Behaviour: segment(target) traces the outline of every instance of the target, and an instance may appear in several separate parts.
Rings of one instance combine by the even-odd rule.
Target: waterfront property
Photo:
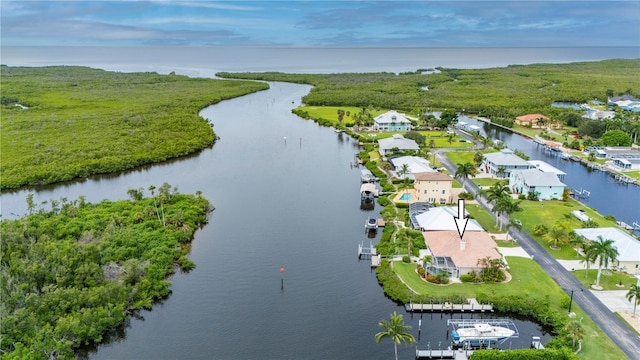
[[[400,131],[405,132],[411,130],[411,121],[407,119],[405,115],[394,110],[392,110],[385,113],[378,115],[374,120],[373,130],[381,132],[384,131]]]
[[[416,192],[417,201],[421,202],[438,203],[443,204],[452,202],[452,188],[453,178],[446,174],[432,171],[430,172],[423,172],[414,174],[415,181],[414,184],[414,188]]]
[[[575,229],[574,231],[588,240],[593,241],[598,240],[598,236],[600,236],[604,239],[609,239],[614,241],[614,246],[618,251],[618,256],[616,260],[618,269],[625,272],[636,275],[640,274],[640,241],[622,230],[614,227],[606,227],[604,228],[595,228]]]
[[[416,173],[432,172],[436,172],[436,170],[432,169],[430,165],[429,161],[424,158],[416,156],[401,156],[399,157],[390,158],[389,161],[394,168],[394,175],[399,178],[405,178],[414,179]],[[410,173],[400,175],[398,173],[402,168],[406,164]]]
[[[499,178],[509,178],[512,171],[517,170],[524,170],[536,167],[513,153],[513,151],[509,149],[503,149],[498,152],[485,154],[483,162],[483,167],[485,172]]]
[[[553,173],[557,176],[560,181],[564,181],[564,180],[566,173],[559,169],[541,160],[530,160],[527,162],[535,166],[539,170],[544,172]]]
[[[407,139],[403,136],[399,134],[394,134],[392,137],[378,140],[379,148],[379,153],[383,156],[388,154],[395,150],[404,151],[410,150],[411,151],[419,151],[419,146],[415,141],[411,139]]]
[[[522,126],[530,126],[533,128],[540,128],[540,125],[550,120],[549,117],[545,116],[541,114],[528,114],[526,115],[522,115],[515,118],[515,123]]]
[[[514,194],[522,194],[526,196],[530,193],[538,193],[538,198],[541,200],[561,199],[566,185],[560,181],[555,173],[551,172],[545,172],[538,169],[529,169],[525,170],[514,170],[509,178],[509,186]]]

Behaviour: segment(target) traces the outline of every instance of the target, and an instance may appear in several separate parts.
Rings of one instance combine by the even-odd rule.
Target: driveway
[[[586,288],[560,263],[554,258],[534,239],[524,231],[513,230],[512,235],[520,245],[522,249],[548,273],[569,296],[573,290],[573,300],[618,346],[630,359],[640,359],[640,338],[634,333],[620,320],[612,312],[593,292]],[[456,168],[446,157],[443,150],[436,151],[436,156],[446,169],[455,174]],[[478,187],[468,179],[459,179],[464,189],[476,195]],[[490,206],[484,198],[480,197],[477,202],[491,214],[495,216],[490,210]]]

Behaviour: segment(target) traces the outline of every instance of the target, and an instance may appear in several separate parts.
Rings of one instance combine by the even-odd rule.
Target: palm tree
[[[475,153],[473,158],[474,164],[478,167],[481,165],[484,159],[484,156],[482,152],[479,151]],[[474,137],[475,139],[475,136]]]
[[[381,320],[378,325],[384,330],[375,334],[375,340],[378,344],[383,339],[388,337],[393,341],[394,345],[395,359],[398,360],[397,345],[404,342],[409,343],[415,342],[415,337],[407,332],[411,327],[404,324],[403,316],[395,311],[390,316],[390,320]]]
[[[579,341],[582,340],[585,334],[584,330],[581,325],[578,321],[571,321],[566,325],[566,329],[569,334],[571,337],[573,342],[572,347],[575,348],[575,345],[577,339]]]
[[[522,224],[519,220],[515,219],[511,219],[510,218],[509,223],[506,224],[507,233],[506,234],[506,240],[504,241],[508,241],[509,239],[509,232],[511,228],[516,228],[514,229],[521,230],[522,228]]]
[[[463,164],[462,163],[458,163],[456,172],[454,175],[455,177],[468,178],[469,176],[474,177],[475,175],[475,170],[474,165],[468,162]]]
[[[592,243],[589,241],[583,241],[580,243],[580,247],[582,251],[582,253],[580,257],[580,263],[584,262],[586,266],[585,277],[585,279],[587,279],[589,270],[590,268],[590,264],[595,261],[595,258],[594,253],[592,247]]]
[[[508,185],[505,185],[500,182],[497,182],[493,185],[486,191],[487,199],[491,201],[500,199],[501,198],[507,196],[510,192]]]
[[[410,171],[408,164],[404,163],[405,164],[402,164],[401,168],[398,172],[398,175],[402,176],[404,180],[405,188],[406,190],[407,186],[407,183],[408,179],[407,175],[411,172]]]
[[[610,239],[604,239],[600,234],[597,238],[597,240],[592,242],[591,246],[594,258],[597,258],[598,262],[598,269],[596,282],[595,286],[599,286],[600,279],[602,267],[607,267],[610,261],[614,262],[619,254],[617,249],[614,245],[614,241]]]
[[[626,297],[631,303],[632,299],[634,300],[634,304],[633,317],[635,317],[636,308],[637,304],[640,304],[640,286],[637,284],[632,284],[627,294],[626,293]]]
[[[506,171],[505,167],[501,166],[497,169],[496,174],[498,178],[503,178],[506,173]]]
[[[544,237],[552,244],[552,248],[557,250],[563,244],[569,240],[569,236],[567,231],[563,227],[555,225],[557,226],[552,227],[549,231]]]

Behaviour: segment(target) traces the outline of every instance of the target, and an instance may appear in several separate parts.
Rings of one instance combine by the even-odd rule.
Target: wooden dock
[[[463,304],[453,304],[449,303],[439,304],[415,304],[413,303],[405,304],[406,311],[411,312],[463,312],[467,311],[470,312],[474,312],[478,311],[483,312],[487,311],[494,312],[492,304],[482,304],[478,302],[475,298],[471,298],[467,299],[467,303]]]
[[[377,254],[379,255],[371,256],[371,266],[372,268],[376,268],[376,267],[380,266],[381,262],[381,255]]]
[[[377,222],[378,227],[385,227],[386,223],[384,219],[383,218],[379,218],[378,217]]]
[[[416,350],[416,359],[447,359],[462,360],[466,360],[473,354],[473,350],[450,350]]]

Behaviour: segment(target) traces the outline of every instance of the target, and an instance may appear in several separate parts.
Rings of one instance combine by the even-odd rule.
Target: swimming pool
[[[408,193],[404,193],[404,195],[403,193],[399,199],[400,200],[405,201],[409,201],[413,199],[412,195]]]

